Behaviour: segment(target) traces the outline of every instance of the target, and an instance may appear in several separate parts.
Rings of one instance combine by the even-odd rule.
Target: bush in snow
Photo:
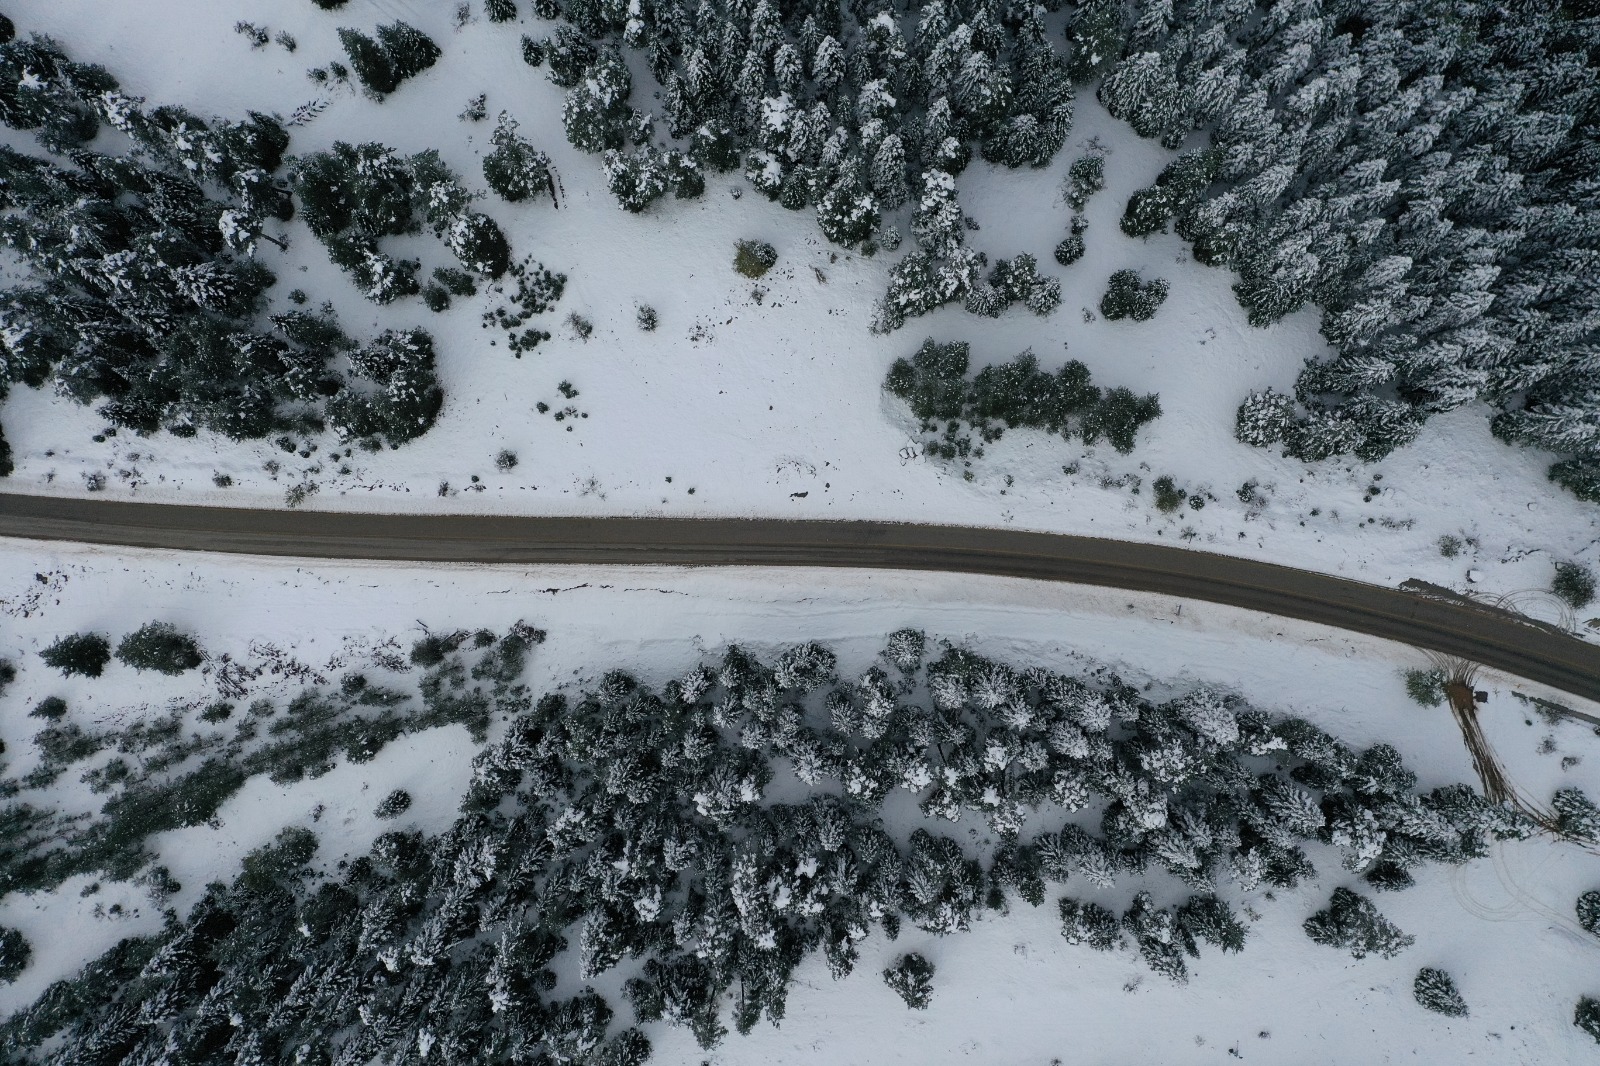
[[[1557,831],[1568,837],[1582,841],[1600,841],[1600,810],[1579,788],[1565,788],[1557,791],[1552,797],[1551,806],[1557,817]]]
[[[907,953],[893,966],[884,970],[882,975],[886,984],[903,999],[909,1009],[927,1009],[932,992],[932,979],[936,967],[919,954]]]
[[[1451,1017],[1466,1017],[1469,1011],[1452,978],[1447,972],[1433,968],[1423,968],[1418,973],[1413,984],[1414,997],[1419,1005],[1431,1011]]]
[[[1594,601],[1596,593],[1596,579],[1594,573],[1587,567],[1579,563],[1564,561],[1555,563],[1555,575],[1552,581],[1551,589],[1554,594],[1574,609],[1580,609]]]
[[[50,696],[42,700],[29,712],[29,716],[54,721],[64,717],[68,709],[66,702],[58,696]]]
[[[1590,997],[1585,996],[1580,998],[1574,1012],[1574,1024],[1593,1038],[1596,1042],[1600,1044],[1600,1002]]]
[[[485,14],[489,21],[495,23],[511,22],[517,19],[518,13],[515,0],[484,0],[484,6]]]
[[[99,677],[111,657],[110,644],[103,635],[91,633],[82,633],[59,638],[39,654],[44,662],[67,676]]]
[[[1437,707],[1443,704],[1445,699],[1443,674],[1436,670],[1422,670],[1412,669],[1405,672],[1405,686],[1407,694],[1412,700],[1425,707]]]
[[[28,942],[18,930],[8,927],[0,927],[0,984],[12,984],[31,961],[31,947]]]
[[[1600,936],[1600,891],[1590,890],[1580,895],[1576,903],[1576,912],[1580,925],[1587,931],[1596,936]]]
[[[1303,926],[1309,938],[1319,944],[1348,949],[1354,958],[1361,959],[1370,953],[1390,959],[1415,942],[1415,937],[1407,935],[1386,919],[1368,899],[1341,886],[1333,891],[1329,907],[1307,919]]]
[[[1082,215],[1073,215],[1068,236],[1056,245],[1053,254],[1057,263],[1063,266],[1070,265],[1082,257],[1085,251],[1085,241],[1083,235],[1089,223]]]
[[[1136,270],[1120,270],[1112,274],[1106,291],[1099,304],[1102,315],[1109,320],[1131,318],[1137,321],[1146,321],[1152,318],[1167,296],[1168,286],[1164,280],[1154,279],[1148,282],[1143,281]]]
[[[181,633],[171,623],[151,622],[123,638],[116,649],[116,657],[126,665],[142,671],[154,671],[170,675],[177,675],[199,666],[203,660],[203,655],[197,643],[191,636]]]
[[[395,789],[381,800],[375,809],[375,816],[381,819],[389,819],[397,817],[409,810],[412,805],[412,797],[408,792],[402,789]]]
[[[751,240],[739,240],[736,245],[736,252],[733,263],[735,271],[748,278],[757,279],[766,274],[777,261],[777,253],[775,248],[767,242]]]

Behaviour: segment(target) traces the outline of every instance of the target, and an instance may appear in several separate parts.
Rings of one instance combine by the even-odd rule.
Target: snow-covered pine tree
[[[1425,967],[1418,972],[1413,983],[1413,993],[1417,1003],[1428,1010],[1451,1017],[1466,1017],[1469,1011],[1452,978],[1446,971]]]
[[[536,197],[551,188],[548,156],[516,133],[519,124],[506,111],[502,111],[490,139],[494,148],[483,158],[482,169],[485,182],[506,201],[519,202]]]
[[[1369,954],[1376,954],[1383,958],[1392,958],[1415,942],[1415,937],[1407,935],[1386,919],[1368,899],[1342,886],[1334,890],[1328,908],[1315,914],[1303,924],[1309,938],[1317,943],[1348,949],[1354,958],[1360,959]]]
[[[884,981],[906,1004],[909,1009],[927,1009],[932,995],[932,978],[935,972],[935,966],[918,953],[908,953],[900,958],[896,964],[882,971]]]

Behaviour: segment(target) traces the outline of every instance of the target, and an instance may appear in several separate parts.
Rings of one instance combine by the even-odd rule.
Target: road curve
[[[1592,700],[1600,700],[1600,648],[1497,611],[1417,595],[1304,570],[1182,548],[1104,539],[986,528],[862,522],[618,517],[614,518],[411,515],[215,508],[0,494],[0,537],[162,549],[295,557],[462,563],[805,566],[962,572],[1111,587],[1205,601],[1347,629],[1466,659]]]

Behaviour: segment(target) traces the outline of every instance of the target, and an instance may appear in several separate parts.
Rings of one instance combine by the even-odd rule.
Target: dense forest
[[[1335,355],[1306,364],[1292,396],[1258,391],[1238,408],[1238,437],[1312,461],[1346,453],[1371,462],[1414,439],[1428,415],[1482,401],[1498,437],[1558,454],[1549,476],[1585,499],[1600,500],[1600,286],[1600,18],[1590,5],[1545,0],[1508,7],[1450,0],[1372,6],[1340,0],[1164,0],[1021,3],[999,0],[616,3],[611,0],[496,1],[485,12],[512,34],[531,17],[555,32],[521,37],[522,56],[567,91],[562,124],[575,147],[601,155],[605,179],[624,207],[640,212],[665,195],[699,196],[706,171],[737,171],[785,209],[813,211],[828,239],[867,251],[896,251],[905,228],[916,244],[894,263],[876,324],[886,330],[952,300],[987,315],[1019,302],[1044,315],[1059,302],[1059,285],[1025,256],[994,262],[972,247],[956,180],[974,157],[1009,168],[1048,165],[1069,137],[1075,92],[1092,91],[1116,117],[1182,154],[1127,206],[1122,229],[1136,237],[1174,228],[1203,262],[1236,271],[1239,303],[1257,325],[1315,306]],[[434,155],[402,159],[380,145],[349,145],[297,162],[280,177],[288,132],[271,117],[208,121],[175,107],[142,108],[102,68],[73,62],[49,41],[16,39],[8,21],[0,29],[0,121],[33,134],[55,161],[8,152],[0,160],[5,243],[32,265],[39,283],[4,293],[3,380],[38,385],[53,378],[66,395],[102,406],[113,426],[245,436],[328,424],[355,441],[397,444],[427,429],[440,403],[429,344],[414,330],[362,359],[329,319],[255,322],[271,277],[250,255],[270,219],[287,217],[297,204],[332,258],[379,302],[421,293],[417,262],[391,259],[382,237],[430,227],[466,267],[427,286],[430,307],[507,270],[505,238]],[[440,55],[428,37],[400,22],[339,33],[357,80],[392,107]],[[507,200],[529,200],[548,182],[547,160],[503,120],[484,174]],[[659,85],[663,121],[636,105],[635,76],[645,69]],[[89,148],[103,126],[125,133],[132,151],[110,156]],[[1071,204],[1098,185],[1093,158],[1073,165]],[[1083,218],[1076,215],[1056,254],[1065,265],[1082,253]],[[1147,318],[1166,289],[1118,302]]]
[[[650,1051],[640,1030],[612,1026],[615,1008],[588,986],[566,988],[555,967],[589,981],[629,958],[643,961],[623,991],[636,1020],[688,1027],[703,1046],[783,1015],[795,967],[818,951],[836,979],[851,974],[872,929],[895,939],[904,924],[946,935],[1008,905],[1040,906],[1061,883],[1099,890],[1133,882],[1124,913],[1068,895],[1054,899],[1066,940],[1092,950],[1131,952],[1175,982],[1204,946],[1240,951],[1249,928],[1223,896],[1265,885],[1291,888],[1316,874],[1304,843],[1326,844],[1368,892],[1405,889],[1422,863],[1464,863],[1538,827],[1463,784],[1418,793],[1415,776],[1388,744],[1357,752],[1302,719],[1277,717],[1203,688],[1153,700],[1102,667],[1021,670],[903,629],[855,680],[841,680],[833,651],[804,643],[765,660],[738,646],[656,690],[615,669],[578,694],[525,699],[478,758],[457,822],[438,837],[397,825],[356,860],[317,863],[314,829],[291,826],[155,936],[129,939],[10,1019],[2,1036],[22,1061],[81,1062],[538,1062],[639,1064]],[[1311,940],[1355,955],[1393,956],[1413,943],[1362,893],[1343,887],[1304,926]],[[1592,841],[1600,831],[1600,811],[1571,789],[1554,800],[1563,832]],[[884,976],[913,1006],[925,999],[930,973],[911,956]],[[938,831],[939,823],[986,823],[991,841],[976,849]],[[900,789],[913,795],[922,815],[884,820],[885,800]],[[411,657],[434,663],[441,636],[426,637]],[[378,814],[402,818],[407,802],[390,796]]]
[[[524,52],[570,89],[565,120],[573,144],[616,157],[630,138],[638,145],[627,167],[681,172],[677,156],[658,160],[647,117],[627,106],[631,84],[620,51],[640,53],[663,88],[668,130],[695,167],[743,170],[754,186],[789,209],[812,208],[830,240],[894,247],[900,231],[885,215],[908,203],[917,247],[896,262],[878,320],[883,329],[955,299],[978,311],[1008,302],[981,273],[985,257],[969,247],[955,179],[974,155],[1001,166],[1044,166],[1061,149],[1070,127],[1074,87],[1093,91],[1113,114],[1183,155],[1129,202],[1122,228],[1133,236],[1176,228],[1201,261],[1236,271],[1239,303],[1258,326],[1313,305],[1336,356],[1307,364],[1292,396],[1255,393],[1239,408],[1238,437],[1312,461],[1349,452],[1370,462],[1411,441],[1430,414],[1484,401],[1499,437],[1561,454],[1549,476],[1585,499],[1600,501],[1600,102],[1600,14],[1590,5],[1546,0],[1507,7],[1454,0],[1384,4],[1305,0],[1264,5],[1245,0],[1087,0],[1083,4],[876,0],[625,5],[594,0],[536,5],[572,25]],[[1076,221],[1060,256],[1069,263],[1083,240]]]

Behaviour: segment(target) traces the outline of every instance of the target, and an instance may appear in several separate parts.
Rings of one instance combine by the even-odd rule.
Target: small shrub
[[[1592,842],[1600,841],[1600,811],[1581,789],[1567,788],[1557,791],[1552,797],[1551,806],[1557,816],[1556,829],[1563,835],[1576,840]]]
[[[219,488],[228,488],[233,486],[233,480],[231,476],[219,472],[214,474],[212,479],[215,486]]]
[[[765,275],[777,261],[777,252],[770,243],[751,240],[740,240],[736,246],[736,253],[733,264],[736,271],[747,278],[757,279]]]
[[[387,795],[377,806],[374,813],[379,819],[388,819],[397,817],[406,812],[412,805],[412,798],[408,792],[402,789],[396,789]]]
[[[1085,251],[1085,239],[1083,235],[1088,225],[1087,219],[1080,215],[1075,215],[1071,221],[1069,234],[1054,248],[1054,259],[1062,266],[1070,265],[1082,257]]]
[[[652,332],[658,327],[658,315],[653,307],[646,305],[640,305],[637,310],[636,319],[639,328],[646,332]]]
[[[444,661],[446,656],[458,650],[468,635],[464,630],[447,634],[428,634],[414,643],[409,657],[412,664],[427,667],[435,666]]]
[[[270,41],[270,35],[267,29],[251,22],[241,20],[235,23],[234,32],[246,38],[252,49],[258,49],[266,46]]]
[[[151,622],[125,637],[118,645],[116,655],[119,660],[137,670],[148,670],[170,675],[177,675],[199,666],[203,660],[202,652],[193,638],[180,632],[169,623]]]
[[[1463,541],[1455,535],[1446,534],[1440,537],[1437,544],[1441,556],[1448,559],[1456,558],[1460,553],[1463,547]]]
[[[1600,936],[1600,891],[1590,890],[1579,896],[1576,903],[1576,912],[1579,923],[1586,931],[1596,936]]]
[[[1443,686],[1443,676],[1437,671],[1429,671],[1414,669],[1405,672],[1405,686],[1407,694],[1412,700],[1425,707],[1437,707],[1443,704],[1445,697]]]
[[[233,704],[220,701],[211,704],[202,710],[199,716],[202,721],[213,724],[222,722],[230,718],[235,708]]]
[[[1600,1044],[1600,1002],[1590,997],[1585,996],[1580,998],[1575,1010],[1574,1024]]]
[[[502,472],[508,472],[514,469],[518,463],[518,458],[515,453],[507,449],[503,449],[497,455],[495,459],[495,465],[498,470]]]
[[[1574,609],[1579,609],[1594,601],[1596,593],[1596,578],[1593,571],[1579,563],[1571,562],[1558,562],[1551,587],[1552,592]]]
[[[1180,509],[1186,501],[1186,492],[1178,487],[1170,476],[1164,475],[1155,480],[1153,484],[1154,500],[1156,507],[1160,512],[1170,514]]]
[[[1453,1017],[1464,1017],[1468,1015],[1468,1008],[1450,975],[1441,969],[1423,968],[1418,972],[1413,985],[1414,996],[1418,1004],[1431,1011]]]
[[[909,953],[901,958],[897,964],[883,971],[884,982],[902,998],[909,1009],[927,1009],[932,991],[931,979],[936,968],[919,954]]]
[[[485,0],[484,5],[485,14],[489,21],[495,23],[502,23],[516,20],[518,13],[514,0]]]
[[[593,322],[573,311],[568,317],[567,321],[579,339],[586,340],[593,334]]]
[[[92,633],[82,633],[59,638],[49,647],[39,654],[46,664],[60,671],[65,676],[99,677],[111,656],[109,642],[103,635]]]
[[[18,930],[7,927],[0,927],[0,984],[11,984],[28,965],[31,959],[31,946]]]
[[[29,716],[54,721],[63,718],[68,710],[67,705],[61,697],[51,696],[42,700],[29,712]]]

